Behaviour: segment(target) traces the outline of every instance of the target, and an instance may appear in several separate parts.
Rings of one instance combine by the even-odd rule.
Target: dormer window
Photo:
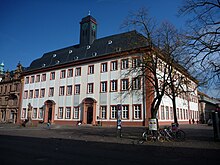
[[[93,52],[92,55],[93,56],[97,56],[97,52]]]
[[[56,54],[53,54],[53,58],[56,57]]]
[[[91,46],[89,45],[87,45],[87,50],[90,49]]]
[[[73,53],[72,52],[72,50],[69,50],[69,54]]]
[[[59,64],[61,62],[58,60],[56,60],[56,64]]]
[[[76,56],[75,55],[74,60],[78,60],[78,56]]]
[[[117,47],[115,50],[116,52],[120,52],[121,51],[121,47]]]
[[[108,43],[108,45],[112,44],[112,40],[109,40]]]
[[[47,65],[44,63],[43,62],[42,67],[45,67]]]

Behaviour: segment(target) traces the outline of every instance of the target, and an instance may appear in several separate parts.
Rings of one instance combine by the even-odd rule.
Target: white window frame
[[[106,63],[101,63],[101,70],[102,74],[103,72],[107,72],[108,64]]]
[[[63,119],[63,107],[59,107],[58,110],[58,119]]]
[[[122,105],[122,119],[129,119],[129,106],[127,105]]]
[[[65,119],[71,119],[71,107],[66,107]]]
[[[101,81],[101,93],[103,93],[107,92],[107,81],[103,81],[102,83]]]
[[[128,58],[126,59],[122,59],[121,62],[121,68],[122,70],[125,69],[129,68],[129,59]]]
[[[111,80],[111,92],[114,92],[118,90],[118,81],[116,80]]]
[[[79,107],[74,107],[73,118],[75,119],[79,119]]]
[[[115,105],[116,106],[111,106],[111,119],[116,119],[117,115],[117,106]]]
[[[107,106],[100,106],[100,118],[102,119],[106,119],[107,117]]]
[[[141,105],[133,105],[134,113],[134,119],[141,119]]]

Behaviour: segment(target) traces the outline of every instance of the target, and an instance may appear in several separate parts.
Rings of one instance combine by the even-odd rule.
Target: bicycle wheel
[[[184,141],[185,139],[185,132],[183,130],[179,130],[176,132],[176,136],[175,137],[177,141]]]
[[[165,137],[162,135],[158,135],[158,141],[163,142],[165,141]]]
[[[147,132],[143,132],[142,137],[144,140],[147,140]]]

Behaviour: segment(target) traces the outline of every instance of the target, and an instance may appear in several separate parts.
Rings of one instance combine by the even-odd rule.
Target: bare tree
[[[178,63],[187,61],[182,59],[186,58],[183,53],[182,46],[183,46],[182,37],[178,32],[174,26],[167,22],[162,23],[160,27],[156,26],[156,25],[152,18],[150,18],[146,9],[142,7],[139,11],[130,13],[129,17],[125,21],[123,25],[125,27],[133,27],[145,36],[146,40],[146,46],[149,48],[147,52],[144,53],[142,61],[140,71],[139,69],[140,76],[142,76],[146,85],[148,96],[152,97],[151,107],[150,105],[151,114],[151,118],[156,118],[163,96],[166,95],[173,101],[174,123],[178,123],[177,119],[176,110],[176,97],[185,93],[189,92],[187,85],[186,77],[189,76],[188,72]],[[181,73],[185,72],[185,76],[178,76],[177,71]],[[133,67],[127,74],[134,71]]]
[[[146,88],[149,96],[151,95],[152,100],[150,108],[151,110],[151,118],[156,118],[162,99],[165,94],[172,98],[173,103],[174,107],[174,118],[176,123],[177,123],[175,98],[178,96],[177,88],[178,88],[174,78],[173,74],[174,66],[177,61],[180,50],[179,47],[181,46],[180,35],[178,35],[177,30],[172,25],[167,22],[163,23],[160,27],[156,26],[154,19],[149,17],[147,10],[143,8],[138,11],[130,13],[129,17],[126,20],[123,25],[126,27],[133,27],[141,33],[146,37],[146,45],[150,50],[144,54],[141,66],[141,70],[142,76],[147,84]],[[172,87],[172,95],[165,90]],[[174,84],[176,85],[174,89]],[[179,80],[179,84],[181,84]]]
[[[194,65],[198,69],[196,69],[199,74],[202,75],[201,78],[202,82],[206,84],[211,81],[216,83],[220,85],[220,0],[185,0],[179,11],[179,15],[185,15],[190,17],[187,22],[189,28],[189,32],[186,36],[187,41],[186,46],[191,56],[189,59],[192,60]]]

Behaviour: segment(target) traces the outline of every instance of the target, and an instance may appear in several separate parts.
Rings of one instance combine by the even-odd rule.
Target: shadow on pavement
[[[128,164],[144,164],[148,163],[153,164],[158,164],[164,162],[167,164],[198,164],[203,165],[201,164],[220,163],[219,150],[213,149],[206,149],[169,147],[163,146],[139,145],[121,144],[111,143],[95,142],[80,140],[76,140],[57,138],[38,138],[18,136],[12,136],[0,135],[0,149],[1,165],[14,163],[19,164],[53,164],[51,163],[60,164]]]

